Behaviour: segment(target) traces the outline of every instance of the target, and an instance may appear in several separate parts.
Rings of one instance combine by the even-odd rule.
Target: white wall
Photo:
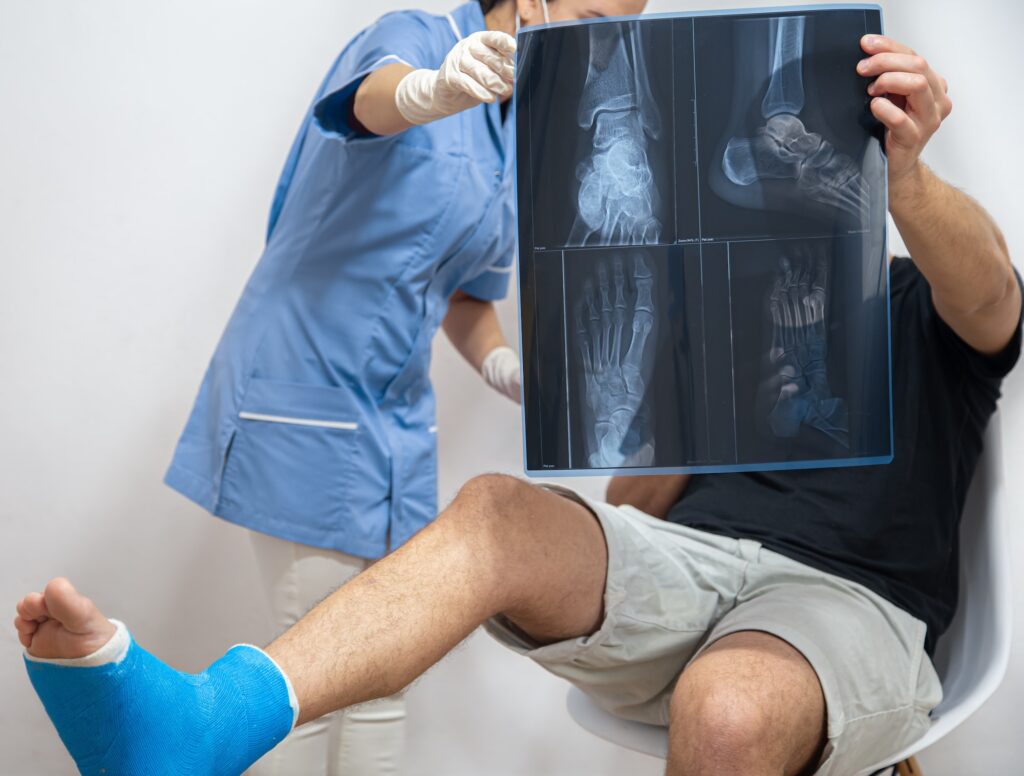
[[[266,213],[277,174],[308,100],[338,48],[359,28],[402,2],[204,0],[171,4],[122,0],[27,2],[0,0],[0,432],[0,606],[58,573],[72,576],[110,613],[129,621],[139,640],[182,669],[197,670],[235,641],[268,639],[245,532],[213,519],[161,485],[161,478],[210,353],[261,247]],[[563,711],[564,686],[538,669],[478,635],[412,689],[409,774],[658,774],[657,762],[614,749],[576,730]],[[926,54],[950,80],[956,111],[927,154],[939,172],[984,202],[1003,225],[1015,255],[1024,256],[1019,129],[1024,123],[1018,83],[1024,60],[1017,37],[1024,15],[1018,3],[902,0],[887,3],[888,29]],[[441,499],[448,500],[460,483],[481,470],[519,471],[521,456],[517,411],[498,397],[486,394],[444,341],[437,344],[434,373],[440,397]],[[986,708],[922,759],[929,776],[1014,771],[1021,751],[1017,710],[1024,695],[1024,648],[1018,646],[1006,683]],[[6,625],[0,635],[0,773],[67,774],[72,768],[23,675],[14,630]],[[1024,462],[1024,369],[1007,381],[1003,417],[1011,471]],[[1024,512],[1024,480],[1010,477],[1013,514]],[[514,332],[514,299],[501,306],[503,321]],[[1011,541],[1015,553],[1024,554],[1024,529],[1017,525]],[[650,11],[682,10],[687,4],[654,1]],[[421,7],[446,11],[446,0],[432,0]],[[1018,622],[1024,623],[1024,596],[1018,597]]]

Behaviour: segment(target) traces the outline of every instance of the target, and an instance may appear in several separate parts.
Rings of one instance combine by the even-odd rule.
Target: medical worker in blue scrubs
[[[506,296],[515,246],[512,90],[516,25],[640,12],[645,3],[634,0],[484,0],[465,3],[446,16],[410,10],[386,15],[351,41],[331,67],[309,110],[288,157],[271,208],[266,247],[216,349],[166,477],[166,483],[217,516],[252,530],[258,561],[277,627],[287,627],[330,591],[423,528],[436,515],[436,408],[428,375],[432,339],[440,326],[491,387],[519,401],[519,362],[499,328],[492,302]],[[403,740],[404,705],[398,696],[369,705],[340,718],[304,726],[252,769],[257,774],[380,774],[397,772]]]

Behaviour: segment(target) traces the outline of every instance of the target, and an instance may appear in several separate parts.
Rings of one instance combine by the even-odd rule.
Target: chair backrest
[[[911,756],[943,737],[975,712],[993,693],[1004,677],[1009,659],[1012,624],[1010,567],[1007,545],[1008,533],[1004,486],[1000,421],[998,413],[991,419],[985,438],[985,449],[971,485],[961,523],[960,584],[958,611],[949,629],[940,640],[934,663],[943,683],[944,698],[933,714],[932,725],[924,737],[905,750],[861,772],[868,774]],[[580,726],[599,737],[632,750],[663,758],[667,752],[666,729],[619,719],[601,709],[577,688],[570,688],[567,703],[570,715]]]
[[[1000,419],[997,412],[990,421],[985,438],[984,451],[971,485],[961,522],[959,603],[955,618],[939,642],[934,661],[943,685],[943,699],[932,715],[932,725],[923,738],[879,767],[905,759],[937,741],[967,719],[992,695],[1003,679],[1009,662],[1012,626],[1011,590],[1012,583],[1008,546],[1009,529],[1006,508]]]

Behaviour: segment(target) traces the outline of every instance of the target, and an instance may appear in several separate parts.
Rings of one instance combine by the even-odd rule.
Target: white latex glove
[[[423,124],[449,116],[484,102],[491,102],[511,94],[514,69],[515,38],[503,32],[489,30],[474,33],[458,42],[448,54],[439,70],[419,69],[407,74],[398,84],[395,97],[397,109],[406,120],[413,124]]]
[[[481,373],[485,382],[491,387],[515,402],[519,404],[521,395],[521,370],[519,358],[515,351],[507,346],[501,346],[492,350],[485,358],[482,364]]]

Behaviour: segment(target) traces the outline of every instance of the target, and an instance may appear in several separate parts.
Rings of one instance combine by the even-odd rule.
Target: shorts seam
[[[674,628],[625,612],[617,612],[619,620],[627,619],[639,624],[656,628],[671,633],[709,633],[709,627],[698,627]]]
[[[925,653],[923,645],[926,635],[927,627],[924,622],[915,617],[915,630],[914,651],[911,660],[911,668],[909,673],[908,694],[910,698],[914,699],[911,705],[916,705],[917,695],[917,689],[920,679],[920,674]]]
[[[911,703],[881,711],[874,712],[856,717],[846,719],[847,725],[887,715],[901,713],[911,709],[920,710],[916,703]]]

